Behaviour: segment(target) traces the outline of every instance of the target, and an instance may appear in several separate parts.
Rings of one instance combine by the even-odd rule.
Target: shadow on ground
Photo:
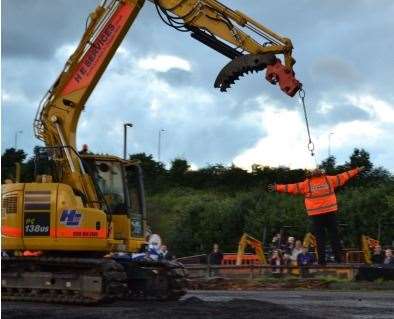
[[[196,297],[191,297],[178,302],[117,302],[113,304],[97,306],[88,306],[54,305],[50,304],[5,302],[2,303],[2,318],[7,319],[27,318],[50,319],[75,319],[79,318],[90,319],[112,319],[123,318],[132,319],[136,318],[153,319],[164,319],[168,318],[175,319],[181,318],[194,319],[200,318],[231,319],[249,318],[280,319],[284,318],[301,319],[317,318],[306,314],[298,310],[290,309],[285,306],[276,304],[269,302],[242,299],[234,299],[224,302],[204,301]]]

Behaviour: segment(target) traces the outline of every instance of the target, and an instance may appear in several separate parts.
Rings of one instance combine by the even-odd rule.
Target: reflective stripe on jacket
[[[308,215],[311,216],[322,214],[335,211],[338,209],[336,196],[334,192],[336,188],[345,184],[350,179],[358,174],[360,170],[356,168],[334,176],[323,175],[318,177],[313,177],[302,182],[293,184],[278,184],[274,187],[277,192],[281,192],[293,194],[303,194],[305,197],[305,205]]]

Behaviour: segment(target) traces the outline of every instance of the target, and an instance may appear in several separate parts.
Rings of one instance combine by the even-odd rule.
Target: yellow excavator
[[[260,263],[264,265],[269,263],[267,263],[267,261],[266,257],[264,253],[264,248],[262,242],[257,239],[246,233],[244,233],[241,238],[239,242],[236,260],[236,265],[242,265],[242,261],[244,257],[245,248],[248,246],[252,247],[255,251],[255,253]]]
[[[317,246],[317,242],[316,238],[312,233],[308,232],[304,237],[303,242],[303,246],[309,249],[313,249],[315,255],[316,261],[318,257]]]
[[[361,242],[362,250],[364,258],[365,263],[371,265],[372,263],[372,256],[371,251],[373,251],[374,250],[376,246],[380,246],[380,241],[377,240],[371,237],[364,235],[362,235],[361,238]]]
[[[176,300],[185,294],[186,273],[181,264],[154,259],[151,254],[144,252],[147,225],[142,172],[138,163],[113,156],[100,156],[80,154],[76,151],[76,134],[79,117],[96,85],[144,4],[145,0],[113,0],[102,2],[90,15],[84,34],[74,53],[70,56],[59,76],[41,101],[34,124],[35,136],[46,143],[39,153],[50,159],[54,167],[53,173],[37,176],[34,183],[8,183],[2,186],[2,299],[87,304],[120,299]],[[151,1],[164,22],[175,29],[189,32],[192,37],[229,58],[230,62],[221,70],[214,85],[224,92],[241,76],[249,72],[267,69],[266,78],[273,84],[277,83],[286,94],[293,96],[301,87],[293,72],[292,44],[290,40],[279,35],[239,11],[233,10],[214,0],[156,0]],[[276,57],[278,53],[283,55],[284,64]]]

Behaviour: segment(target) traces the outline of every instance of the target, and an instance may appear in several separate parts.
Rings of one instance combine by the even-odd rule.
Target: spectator
[[[281,272],[280,266],[283,264],[283,261],[281,256],[279,250],[273,250],[272,255],[270,259],[270,263],[273,267],[272,268],[272,273],[276,273],[276,274]]]
[[[295,247],[295,238],[290,236],[288,238],[287,244],[285,246],[284,250],[286,254],[291,255],[293,250]]]
[[[222,263],[223,257],[223,253],[219,251],[219,246],[216,242],[213,246],[213,250],[212,251],[209,255],[208,257],[208,261],[210,265],[219,265]]]
[[[313,262],[313,258],[311,254],[308,251],[307,247],[303,246],[302,248],[302,252],[297,256],[297,263],[300,268],[300,275],[303,276],[307,275],[309,273],[309,269],[307,267],[311,265]]]
[[[302,253],[303,247],[302,242],[299,240],[298,239],[295,243],[295,246],[291,253],[291,261],[297,264],[297,260],[299,254]]]
[[[282,234],[279,233],[275,234],[272,240],[271,246],[272,250],[276,249],[280,249],[281,247],[281,235]]]
[[[386,249],[385,252],[385,256],[383,262],[383,264],[388,265],[394,265],[394,257],[391,249]]]
[[[312,264],[313,262],[313,258],[311,254],[308,251],[307,247],[303,246],[302,245],[302,250],[300,254],[298,254],[297,258],[297,262],[298,266],[307,266]]]
[[[371,260],[373,264],[382,264],[384,259],[384,255],[382,251],[382,247],[380,245],[376,245],[374,248],[373,254],[372,255]]]
[[[283,261],[284,265],[290,265],[291,261],[291,258],[293,250],[295,247],[295,238],[290,236],[288,239],[287,243],[284,248],[284,250]]]
[[[165,260],[170,261],[175,259],[175,256],[168,251],[167,245],[161,245],[159,255],[159,259],[161,260]]]
[[[212,251],[208,256],[208,261],[209,265],[221,265],[223,258],[223,253],[219,250],[219,246],[216,242],[213,246],[213,250]],[[217,276],[219,272],[219,269],[215,268],[211,269],[210,270],[209,276]]]
[[[153,234],[149,236],[149,238],[146,255],[148,259],[149,258],[155,260],[159,260],[160,256],[161,239],[159,235],[155,234]]]
[[[88,146],[87,144],[83,144],[82,148],[79,152],[79,154],[83,155],[87,155],[89,152]]]

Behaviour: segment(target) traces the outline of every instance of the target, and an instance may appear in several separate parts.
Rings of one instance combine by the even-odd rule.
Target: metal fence
[[[323,267],[318,265],[313,265],[301,267],[295,266],[282,266],[260,265],[251,264],[249,265],[220,265],[184,264],[187,270],[191,279],[215,277],[236,278],[245,278],[254,279],[268,275],[279,276],[277,277],[289,275],[303,277],[312,277],[322,275],[326,276],[328,275],[351,280],[357,275],[360,264],[329,264]]]

